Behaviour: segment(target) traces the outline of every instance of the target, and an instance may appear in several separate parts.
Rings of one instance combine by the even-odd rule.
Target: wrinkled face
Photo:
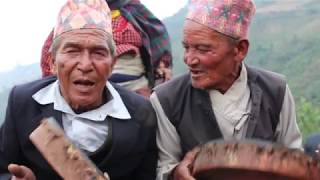
[[[111,73],[114,62],[106,40],[107,36],[103,31],[88,29],[83,29],[81,30],[76,30],[65,33],[61,35],[61,40],[59,43],[54,59],[55,66],[60,84],[60,90],[64,98],[71,107],[75,110],[87,111],[95,108],[103,103],[103,92],[105,88],[106,82]]]
[[[214,89],[222,91],[226,91],[230,87],[234,81],[238,76],[240,70],[241,64],[242,59],[238,57],[237,48],[235,43],[232,39],[217,32],[203,25],[194,22],[189,20],[186,20],[184,28],[183,39],[183,45],[185,50],[184,55],[184,61],[190,71],[192,83],[193,87],[204,89]]]

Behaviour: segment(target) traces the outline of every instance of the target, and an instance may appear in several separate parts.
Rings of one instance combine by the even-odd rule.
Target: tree
[[[311,133],[320,132],[320,108],[316,106],[315,106],[310,102],[305,99],[303,97],[299,99],[297,107],[297,116],[298,124],[303,135],[303,137],[305,137],[311,134]]]

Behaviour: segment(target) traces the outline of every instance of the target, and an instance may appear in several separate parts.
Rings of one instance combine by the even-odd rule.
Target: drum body
[[[311,180],[320,179],[320,166],[319,162],[306,155],[301,150],[294,150],[279,146],[277,146],[263,142],[253,141],[246,141],[238,142],[234,141],[230,142],[220,141],[212,141],[202,146],[192,165],[192,175],[198,180],[235,180],[233,179],[242,180],[271,180]]]

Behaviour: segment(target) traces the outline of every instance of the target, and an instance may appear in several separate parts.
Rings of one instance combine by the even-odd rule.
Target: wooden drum
[[[319,162],[306,155],[301,150],[294,150],[262,142],[250,141],[235,142],[213,141],[202,146],[192,165],[192,175],[198,180],[258,180],[320,180],[320,166]]]

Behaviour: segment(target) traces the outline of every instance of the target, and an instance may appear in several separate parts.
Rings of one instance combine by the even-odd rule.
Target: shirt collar
[[[95,121],[103,121],[108,116],[110,116],[119,119],[125,120],[132,119],[119,94],[109,82],[106,83],[106,89],[111,93],[112,99],[98,108],[96,109],[79,114],[74,113],[74,112],[69,105],[62,96],[59,89],[59,82],[58,80],[53,83],[43,88],[38,91],[32,96],[35,101],[42,105],[50,104],[54,103],[54,109],[65,113]]]

